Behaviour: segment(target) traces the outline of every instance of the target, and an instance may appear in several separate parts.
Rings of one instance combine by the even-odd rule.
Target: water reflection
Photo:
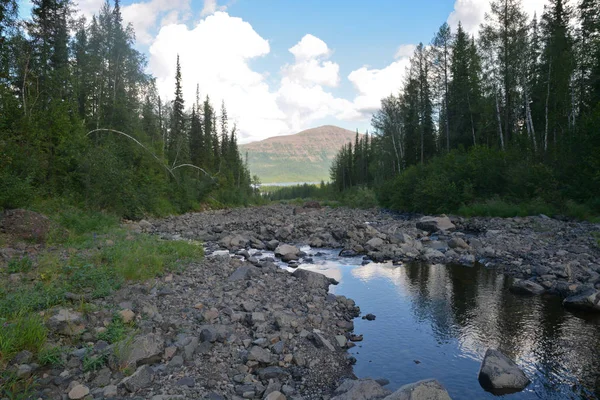
[[[355,320],[355,332],[365,334],[365,340],[353,351],[358,360],[355,370],[358,376],[386,377],[392,381],[392,388],[421,379],[436,377],[447,387],[453,399],[470,398],[489,398],[494,397],[481,389],[477,381],[477,374],[481,360],[488,346],[498,348],[517,361],[533,382],[524,392],[508,396],[515,399],[541,398],[546,399],[600,398],[600,317],[587,315],[575,315],[563,309],[560,299],[553,296],[523,297],[512,294],[508,289],[511,283],[510,279],[482,267],[468,268],[457,266],[431,265],[410,265],[397,267],[390,264],[371,264],[360,266],[360,259],[338,260],[333,252],[309,265],[303,267],[321,272],[340,281],[340,285],[331,289],[336,293],[346,295],[356,300],[364,314],[369,312],[378,315],[376,321]]]

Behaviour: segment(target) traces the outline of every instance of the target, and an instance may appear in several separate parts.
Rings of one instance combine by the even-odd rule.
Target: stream
[[[480,266],[472,267],[412,264],[398,266],[374,263],[361,266],[362,258],[339,258],[337,250],[303,249],[314,261],[299,267],[324,274],[339,281],[339,285],[330,287],[330,292],[352,298],[361,308],[362,315],[376,314],[374,322],[356,318],[354,333],[364,335],[364,340],[348,351],[358,360],[353,370],[359,378],[387,378],[390,382],[387,388],[394,390],[405,384],[428,378],[436,378],[444,385],[454,400],[491,398],[496,397],[481,388],[476,377],[487,347],[497,348],[516,361],[532,382],[523,392],[504,396],[511,399],[600,399],[600,318],[596,315],[576,315],[562,307],[561,299],[555,296],[524,297],[509,292],[511,278]]]

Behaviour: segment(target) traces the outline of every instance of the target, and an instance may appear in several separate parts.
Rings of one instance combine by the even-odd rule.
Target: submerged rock
[[[590,289],[578,294],[574,295],[566,298],[563,302],[564,306],[569,308],[582,310],[587,311],[591,311],[600,312],[600,292],[594,289]]]
[[[452,400],[445,388],[435,379],[426,379],[400,387],[396,392],[384,398],[384,400]]]
[[[514,293],[528,295],[536,295],[541,294],[545,292],[545,288],[542,286],[532,281],[526,280],[515,280],[511,286],[510,291]]]
[[[513,393],[523,390],[530,382],[521,369],[509,358],[499,351],[494,349],[488,349],[486,353],[480,369],[478,378],[481,385],[485,390],[497,395]]]

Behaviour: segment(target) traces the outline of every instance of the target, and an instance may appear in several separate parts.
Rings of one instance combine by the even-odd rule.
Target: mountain
[[[253,175],[258,175],[262,183],[310,182],[329,181],[329,169],[333,159],[343,145],[354,140],[356,133],[336,126],[327,125],[302,131],[296,134],[284,136],[278,136],[240,146],[240,151],[243,155],[248,154],[248,162],[250,170]]]

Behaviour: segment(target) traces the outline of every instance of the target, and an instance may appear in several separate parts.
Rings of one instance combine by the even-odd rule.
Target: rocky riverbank
[[[409,385],[392,394],[382,386],[383,380],[351,380],[353,360],[345,350],[361,337],[353,333],[353,319],[361,312],[351,299],[327,293],[329,285],[336,283],[320,274],[296,268],[293,273],[278,267],[274,260],[260,251],[272,250],[293,269],[311,256],[300,251],[300,245],[343,249],[341,255],[364,255],[365,261],[389,261],[399,265],[406,262],[457,263],[467,268],[478,262],[523,280],[516,282],[513,290],[528,294],[553,293],[567,298],[566,304],[597,311],[600,286],[600,250],[593,233],[600,231],[598,224],[559,221],[542,216],[510,219],[402,216],[378,211],[322,208],[317,203],[295,208],[283,205],[206,212],[125,224],[130,232],[156,235],[167,240],[185,239],[204,242],[207,257],[191,264],[184,270],[142,283],[126,285],[109,297],[93,300],[85,311],[77,307],[79,297],[73,296],[73,307],[56,307],[43,313],[55,344],[69,345],[69,351],[56,356],[62,361],[42,368],[28,352],[19,353],[8,365],[20,377],[38,376],[35,395],[44,398],[89,399],[117,398],[162,399],[233,398],[304,399],[407,398],[450,398],[438,382],[430,380]],[[115,328],[115,315],[127,328],[127,338],[112,342],[108,333]]]

